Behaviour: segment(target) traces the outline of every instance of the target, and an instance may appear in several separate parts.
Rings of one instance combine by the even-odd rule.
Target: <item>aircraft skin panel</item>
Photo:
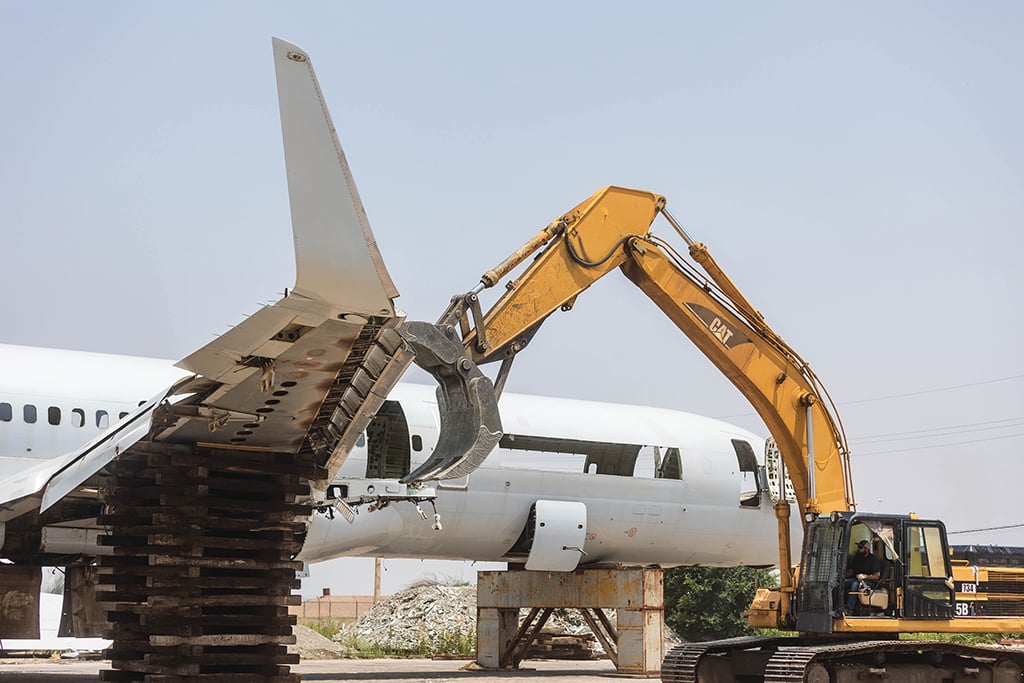
[[[405,558],[501,561],[522,532],[532,504],[539,499],[586,503],[587,516],[584,564],[607,562],[669,566],[689,564],[732,566],[738,564],[769,566],[777,562],[776,523],[770,502],[757,509],[741,509],[733,488],[719,489],[716,499],[694,498],[680,480],[642,480],[615,476],[482,468],[470,475],[467,490],[438,490],[437,506],[445,529],[434,532],[430,523],[421,519],[411,505],[395,505],[369,513],[362,511],[351,525],[338,515],[333,519],[318,513],[312,518],[308,539],[298,559],[313,562],[344,556],[358,555]]]
[[[275,38],[273,43],[297,264],[297,277],[294,291],[301,296],[333,302],[345,312],[370,316],[395,316],[392,301],[398,294],[380,254],[350,170],[307,53],[291,43]]]
[[[532,505],[539,500],[575,502],[586,504],[586,534],[582,564],[605,562],[639,565],[771,565],[777,562],[777,525],[771,500],[762,492],[758,506],[740,506],[742,475],[731,439],[747,439],[763,465],[764,439],[731,424],[678,411],[585,401],[505,394],[501,402],[503,422],[523,435],[573,438],[591,442],[643,444],[649,456],[653,445],[678,448],[681,455],[681,479],[654,478],[653,467],[643,476],[639,464],[633,476],[583,473],[584,458],[554,452],[540,465],[518,462],[530,454],[505,448],[496,449],[475,472],[455,482],[439,482],[436,504],[445,529],[436,532],[409,504],[397,504],[372,512],[362,510],[351,525],[340,516],[314,515],[300,559],[311,562],[352,555],[406,558],[523,562],[527,557],[505,557],[524,529]],[[389,398],[400,403],[411,437],[420,437],[423,450],[411,453],[411,466],[428,455],[437,438],[436,407],[429,387],[401,383]],[[368,451],[366,443],[353,451],[337,479],[363,477],[366,470]],[[800,538],[800,520],[794,516],[793,533]]]
[[[51,401],[48,405],[78,406],[81,402],[137,405],[138,401],[148,399],[160,388],[169,386],[188,374],[172,366],[169,360],[82,351],[76,351],[6,344],[0,344],[0,379],[3,391],[0,401],[11,401],[11,395],[18,394],[37,400],[41,395]],[[71,450],[70,446],[61,452]]]
[[[718,448],[721,442],[719,434],[750,441],[756,452],[760,452],[764,438],[738,426],[709,417],[671,409],[585,400],[521,394],[505,391],[499,401],[505,434],[523,434],[616,443],[657,443]],[[420,424],[437,426],[435,388],[422,384],[403,383],[396,386],[390,397],[405,405],[428,405],[431,417],[420,417]],[[587,419],[566,419],[565,412],[570,404],[573,414]],[[411,426],[420,412],[407,414]]]
[[[695,439],[706,439],[717,432],[734,434],[738,438],[749,439],[754,446],[762,438],[733,425],[703,416],[666,409],[642,406],[613,404],[593,401],[577,401],[578,410],[591,416],[589,421],[571,421],[567,424],[557,408],[560,399],[521,395],[509,393],[503,395],[499,403],[505,432],[509,434],[524,433],[535,435],[620,443],[664,443],[678,446],[681,439],[690,446],[699,446]]]

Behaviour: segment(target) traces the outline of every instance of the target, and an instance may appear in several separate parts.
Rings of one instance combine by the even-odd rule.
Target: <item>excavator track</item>
[[[99,599],[110,604],[107,613],[113,645],[106,653],[114,669],[101,672],[101,680],[146,683],[298,683],[300,677],[289,670],[299,657],[287,652],[295,619],[287,610],[300,599],[291,592],[300,586],[295,573],[302,565],[290,559],[300,550],[305,518],[311,511],[304,501],[310,490],[309,481],[324,474],[309,458],[266,452],[247,452],[150,443],[135,449],[136,457],[114,463],[104,494],[105,509],[99,521],[108,529],[104,544],[113,547],[113,555],[102,557]]]
[[[740,637],[715,641],[682,644],[671,649],[664,659],[661,676],[662,683],[695,683],[698,679],[698,668],[704,655],[752,650],[772,647],[784,639],[761,637]]]
[[[999,683],[1019,683],[1024,665],[1024,651],[995,646],[969,645],[934,641],[886,640],[831,643],[809,642],[796,638],[764,638],[750,637],[681,645],[671,650],[663,661],[662,678],[663,683],[723,683],[727,681],[762,681],[769,683],[849,683],[862,680],[909,681],[924,683],[966,680]]]

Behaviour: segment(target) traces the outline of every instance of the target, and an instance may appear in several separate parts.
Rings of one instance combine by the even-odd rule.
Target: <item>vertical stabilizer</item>
[[[385,267],[308,55],[303,49],[274,37],[273,45],[297,266],[294,294],[327,302],[345,312],[366,315],[395,315],[392,300],[398,293]]]

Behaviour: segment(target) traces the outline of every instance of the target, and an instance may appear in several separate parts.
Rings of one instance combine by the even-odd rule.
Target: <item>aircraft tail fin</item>
[[[273,46],[295,247],[297,273],[294,294],[328,302],[349,313],[394,316],[393,300],[398,292],[384,264],[308,54],[300,48],[284,40],[273,38]]]
[[[293,294],[329,302],[346,312],[368,317],[395,317],[392,299],[398,295],[378,249],[350,170],[307,53],[291,43],[275,38],[273,43],[297,264],[297,279]],[[412,323],[399,326],[399,332],[417,356],[415,361],[434,375],[441,384],[438,402],[442,424],[441,435],[429,460],[403,478],[403,482],[456,478],[474,470],[496,445],[502,434],[493,384],[473,365],[464,368],[458,361],[469,362],[461,345],[445,337],[433,324]]]

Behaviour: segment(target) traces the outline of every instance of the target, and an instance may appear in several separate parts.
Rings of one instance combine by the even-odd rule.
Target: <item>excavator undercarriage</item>
[[[897,683],[945,683],[951,681],[1019,683],[1024,662],[1024,652],[996,646],[971,646],[948,642],[904,640],[858,640],[847,642],[816,639],[759,637],[755,636],[681,645],[671,650],[665,658],[661,678],[664,683],[731,683],[735,681],[762,681],[768,683],[849,683],[876,680]]]

